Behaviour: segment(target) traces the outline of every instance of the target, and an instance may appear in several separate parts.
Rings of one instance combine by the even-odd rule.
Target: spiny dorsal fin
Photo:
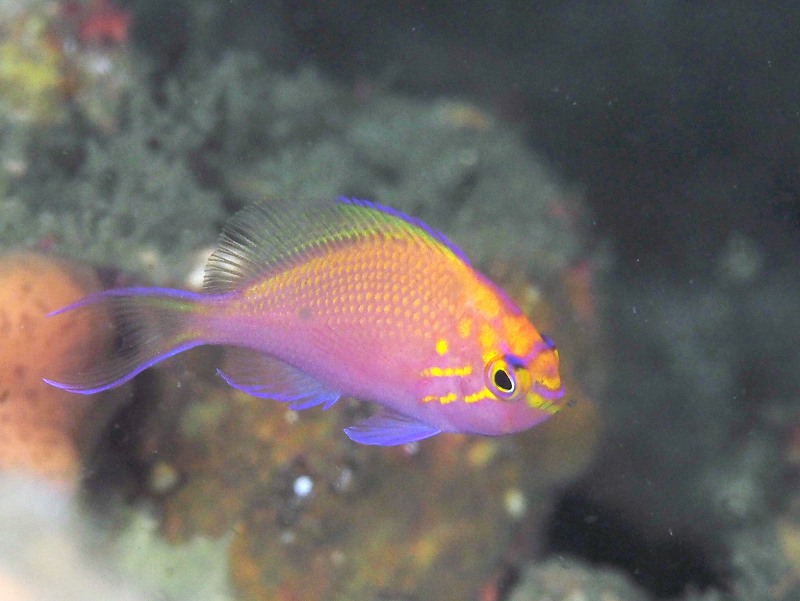
[[[442,234],[418,220],[394,209],[363,200],[342,198],[337,201],[273,201],[255,204],[245,208],[232,217],[221,234],[216,250],[211,256],[205,271],[204,290],[216,293],[227,292],[309,258],[313,253],[326,251],[333,245],[353,243],[374,236],[410,239],[459,258],[468,264],[465,254]]]

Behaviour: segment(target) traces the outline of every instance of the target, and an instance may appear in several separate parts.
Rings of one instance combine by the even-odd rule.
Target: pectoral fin
[[[227,353],[225,370],[217,370],[221,377],[230,385],[256,397],[267,398],[289,403],[289,407],[294,410],[301,410],[323,404],[325,409],[331,407],[340,397],[339,393],[328,388],[300,370],[277,359],[248,349],[230,348]]]
[[[394,446],[417,441],[436,435],[442,431],[438,428],[397,412],[384,408],[374,415],[344,430],[348,437],[355,442],[367,445]]]

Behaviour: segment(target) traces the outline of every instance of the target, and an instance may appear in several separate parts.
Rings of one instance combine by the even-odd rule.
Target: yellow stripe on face
[[[464,402],[469,403],[473,403],[481,400],[486,399],[494,398],[494,396],[485,386],[484,388],[475,393],[473,393],[464,397]]]
[[[449,368],[435,367],[425,369],[419,374],[423,377],[442,377],[465,376],[472,374],[472,368],[469,364],[465,366]]]
[[[446,404],[454,401],[458,398],[457,397],[456,393],[452,392],[446,395],[442,396],[439,400],[441,404]]]
[[[428,395],[422,398],[422,402],[429,403],[427,402],[437,401],[441,404],[447,404],[457,400],[457,394],[452,392],[442,396]]]

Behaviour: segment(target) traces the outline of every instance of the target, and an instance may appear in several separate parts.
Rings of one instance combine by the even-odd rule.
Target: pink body
[[[207,300],[210,310],[199,312],[196,323],[208,343],[244,346],[282,359],[342,394],[376,402],[439,427],[443,431],[501,434],[527,429],[550,416],[552,411],[540,410],[521,404],[498,402],[464,402],[464,398],[484,388],[483,351],[475,329],[486,324],[492,331],[504,332],[504,319],[528,322],[495,286],[454,255],[445,257],[437,248],[421,247],[408,239],[382,240],[368,248],[358,245],[325,253],[240,291]],[[436,378],[423,375],[430,367],[452,368],[477,365],[470,374]],[[531,325],[527,348],[506,349],[525,356],[541,339]],[[452,392],[457,396],[449,403],[422,400],[431,394],[442,396]],[[441,355],[435,350],[439,340],[446,340],[448,350]],[[473,296],[475,290],[497,301],[487,303]],[[464,320],[472,320],[472,332],[459,331]]]
[[[228,383],[253,395],[290,402],[293,408],[304,409],[321,403],[328,407],[343,395],[373,401],[385,409],[345,431],[355,442],[390,445],[419,440],[442,431],[497,435],[524,430],[546,419],[560,407],[561,389],[557,350],[498,288],[470,266],[463,253],[439,234],[413,218],[363,201],[343,199],[336,203],[255,205],[233,217],[210,260],[203,294],[156,288],[115,289],[89,297],[59,311],[89,310],[108,303],[120,326],[121,352],[90,371],[51,384],[86,395],[116,386],[163,359],[201,343],[233,346],[227,366],[220,372]]]

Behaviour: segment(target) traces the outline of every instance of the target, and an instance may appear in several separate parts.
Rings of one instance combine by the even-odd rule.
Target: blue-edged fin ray
[[[340,397],[339,393],[328,388],[307,374],[290,365],[271,356],[248,349],[230,346],[226,351],[225,368],[217,371],[228,384],[253,396],[290,403],[290,409],[301,410],[322,404],[324,409],[330,408]]]
[[[107,356],[86,371],[45,379],[48,384],[73,393],[92,394],[113,388],[131,379],[144,370],[167,358],[204,343],[192,329],[187,317],[202,300],[202,294],[166,288],[121,288],[95,293],[50,314],[54,316],[69,312],[80,313],[74,319],[85,319],[98,326],[109,328],[116,339],[116,348],[110,350]]]
[[[387,408],[383,408],[376,414],[344,430],[348,437],[355,442],[368,445],[392,446],[405,444],[421,440],[439,434],[441,430],[431,425],[416,420],[410,417]]]

